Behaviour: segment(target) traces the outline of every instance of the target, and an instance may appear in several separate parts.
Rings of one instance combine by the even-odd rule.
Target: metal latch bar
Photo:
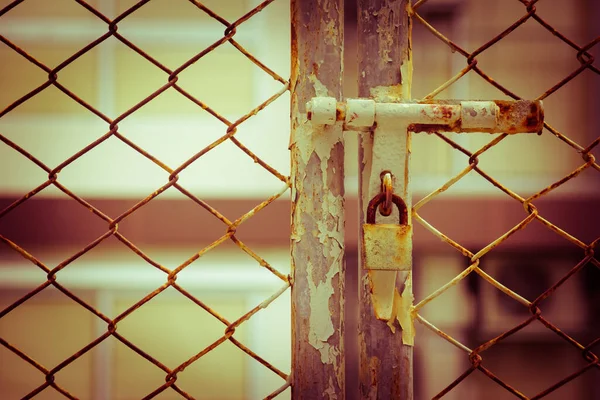
[[[408,130],[412,132],[425,132],[440,131],[461,133],[467,132],[507,133],[509,134],[542,132],[544,116],[542,101],[531,101],[527,100],[509,101],[500,100],[490,101],[464,101],[444,100],[425,103],[378,103],[371,99],[349,99],[345,102],[337,102],[335,98],[323,97],[316,97],[307,103],[308,117],[314,124],[330,125],[343,120],[345,130],[368,130],[373,128],[379,118],[383,117],[387,120],[396,118],[400,121],[408,122]]]

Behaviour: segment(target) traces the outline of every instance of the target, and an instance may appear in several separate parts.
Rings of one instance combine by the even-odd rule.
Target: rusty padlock
[[[365,268],[371,270],[385,270],[408,271],[412,270],[412,227],[408,223],[408,212],[405,202],[398,196],[392,193],[392,202],[398,207],[399,213],[399,224],[376,224],[376,215],[378,206],[385,201],[385,193],[379,193],[369,202],[367,213],[367,221],[363,226],[363,247],[365,256],[364,261]]]

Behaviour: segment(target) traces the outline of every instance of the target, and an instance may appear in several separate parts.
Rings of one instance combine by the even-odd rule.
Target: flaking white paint
[[[329,92],[326,86],[318,79],[314,73],[311,73],[308,78],[309,80],[313,85],[315,91],[315,95],[318,97],[330,97]]]
[[[304,171],[316,154],[321,172],[323,192],[311,199],[310,208],[315,207],[315,202],[320,202],[322,216],[316,223],[316,230],[308,233],[301,222],[307,218],[304,209],[307,199],[299,199],[297,192],[304,191],[303,182],[307,178],[305,173],[295,176],[293,198],[297,199],[293,225],[292,240],[298,242],[306,235],[314,235],[322,245],[323,256],[327,266],[323,281],[315,281],[313,277],[321,274],[314,274],[316,266],[311,262],[306,264],[310,309],[308,340],[310,345],[319,351],[322,363],[333,364],[335,369],[341,371],[342,366],[336,364],[340,354],[340,343],[330,344],[329,340],[335,332],[334,322],[330,308],[330,300],[334,293],[334,278],[340,274],[343,257],[343,195],[336,195],[327,188],[327,179],[334,171],[329,170],[329,161],[336,145],[342,142],[342,133],[341,124],[330,126],[312,125],[305,114],[298,113],[299,121],[292,144],[299,156],[299,171]],[[327,93],[327,88],[312,74],[310,80],[314,85],[316,93]],[[318,268],[324,270],[321,262]]]

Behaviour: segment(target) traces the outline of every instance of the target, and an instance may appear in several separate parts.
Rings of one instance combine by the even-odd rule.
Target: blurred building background
[[[51,369],[107,330],[106,324],[51,286],[0,319],[0,337]],[[108,231],[106,223],[51,185],[0,219],[0,233],[52,268]],[[59,172],[60,183],[114,219],[166,183],[170,175],[116,138],[110,138]],[[53,168],[108,131],[108,124],[52,86],[0,118],[0,133]],[[58,81],[110,118],[117,117],[167,82],[167,74],[112,37],[58,73]],[[172,269],[226,233],[227,226],[172,187],[119,223],[119,231],[159,264]],[[172,369],[224,334],[224,325],[177,291],[168,289],[117,324],[120,334]],[[112,237],[59,271],[57,280],[112,318],[164,283],[165,275]],[[171,88],[118,124],[121,134],[172,168],[176,167],[227,132],[225,125]],[[0,18],[0,34],[52,68],[107,31],[107,25],[73,0],[26,0]],[[534,99],[579,67],[575,51],[531,20],[478,57],[480,68],[525,99]],[[178,275],[177,282],[232,322],[280,289],[281,282],[229,240],[198,259]],[[523,207],[473,172],[419,212],[461,245],[477,252],[526,217]],[[118,32],[172,70],[223,36],[224,26],[187,1],[152,0],[118,24]],[[233,221],[282,189],[283,184],[228,140],[181,172],[179,183]],[[582,258],[582,250],[535,221],[482,260],[484,270],[531,301],[553,284]],[[282,87],[228,43],[207,55],[181,74],[178,83],[230,121],[239,119]],[[164,383],[165,373],[112,337],[58,373],[56,380],[81,399],[139,399]],[[472,348],[527,319],[529,311],[478,277],[471,277],[425,307],[422,315]],[[586,364],[578,352],[540,324],[534,324],[485,353],[485,365],[530,397]],[[584,164],[579,154],[546,131],[541,135],[512,136],[481,156],[479,167],[523,197],[531,196]],[[219,399],[262,398],[282,384],[282,379],[227,341],[180,374],[177,382],[196,398]],[[418,12],[446,36],[472,52],[526,13],[519,1],[431,0]],[[600,235],[600,173],[591,169],[534,203],[545,217],[587,244]],[[547,122],[584,147],[597,137],[600,120],[600,76],[586,71],[544,101]],[[584,344],[600,335],[600,277],[597,269],[585,268],[542,305],[544,316]],[[239,27],[235,39],[257,58],[286,79],[290,73],[289,1],[277,0]],[[280,173],[289,175],[289,94],[284,95],[240,126],[236,137]],[[470,366],[467,355],[418,325],[415,354],[416,399],[431,398]],[[236,338],[287,374],[290,362],[290,295],[284,295],[236,330]],[[283,274],[289,274],[289,198],[287,194],[242,224],[235,235]],[[468,166],[468,158],[432,135],[413,135],[412,160],[414,203]],[[348,382],[356,382],[357,155],[356,132],[346,134],[348,308],[347,312]],[[414,65],[413,98],[422,98],[463,69],[466,61],[415,21],[413,36]],[[466,258],[419,226],[415,232],[415,293],[417,301],[447,282],[468,265]],[[540,0],[536,5],[539,14],[576,43],[585,44],[600,34],[600,7],[594,0]],[[0,210],[47,180],[48,174],[15,150],[0,142]],[[0,46],[0,110],[46,81],[49,75],[4,44]],[[0,310],[47,280],[44,272],[4,244],[0,248]],[[20,398],[43,383],[43,374],[0,345],[0,399]],[[346,1],[345,97],[355,97],[357,70],[355,1]],[[482,374],[475,373],[446,396],[450,399],[508,399],[512,396]],[[437,98],[509,99],[472,72],[440,94]],[[600,399],[600,371],[592,370],[547,398],[555,399]],[[202,3],[230,22],[260,3],[256,0],[210,0]],[[111,19],[132,6],[135,0],[96,0],[88,2]],[[489,134],[448,135],[467,149],[476,150],[491,140]],[[35,398],[63,398],[49,388]],[[169,389],[158,398],[180,398]],[[599,56],[598,45],[589,52]]]

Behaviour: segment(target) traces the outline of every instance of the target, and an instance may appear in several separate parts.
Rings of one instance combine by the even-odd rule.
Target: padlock
[[[399,224],[376,224],[376,215],[378,206],[385,201],[385,193],[378,193],[369,203],[367,211],[367,221],[363,226],[364,268],[371,270],[383,270],[410,271],[412,268],[412,227],[408,223],[408,214],[405,202],[397,195],[392,194],[392,202],[398,207],[399,213]]]

